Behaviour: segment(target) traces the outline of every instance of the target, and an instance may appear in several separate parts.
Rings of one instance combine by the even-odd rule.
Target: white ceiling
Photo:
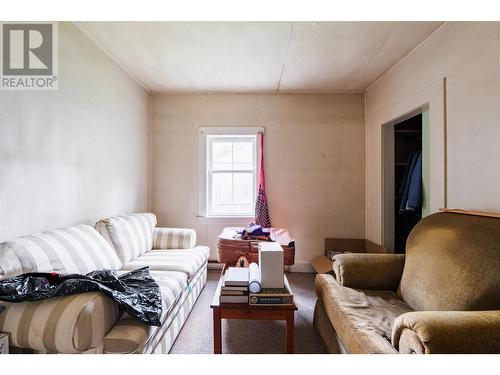
[[[84,32],[120,64],[147,89],[153,92],[229,91],[233,92],[292,91],[362,91],[425,39],[440,26],[441,22],[77,22],[78,27]]]

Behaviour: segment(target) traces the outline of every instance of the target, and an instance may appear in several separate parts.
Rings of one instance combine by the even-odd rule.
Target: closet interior
[[[395,194],[394,205],[394,253],[404,253],[407,239],[409,234],[413,228],[422,217],[422,114],[418,114],[394,126],[394,190]]]

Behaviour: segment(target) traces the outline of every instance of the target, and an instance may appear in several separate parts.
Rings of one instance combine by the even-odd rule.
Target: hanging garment
[[[415,163],[418,156],[416,152],[410,155],[407,162],[402,182],[401,183],[397,194],[403,198],[409,178],[411,177],[411,173],[414,163]]]
[[[414,166],[411,177],[406,208],[407,211],[416,211],[420,207],[422,199],[421,200],[422,194],[422,153],[420,152],[417,160]]]
[[[261,132],[258,133],[258,138],[260,146],[260,164],[258,186],[258,193],[256,201],[255,212],[255,219],[256,223],[264,228],[271,228],[271,222],[269,214],[265,184],[264,159],[264,134]]]
[[[28,273],[0,281],[0,301],[11,302],[36,301],[58,296],[66,296],[80,293],[100,291],[112,298],[118,305],[121,311],[125,311],[132,317],[146,324],[156,326],[161,326],[162,300],[159,286],[149,273],[149,267],[144,267],[118,276],[114,270],[96,270],[85,275],[75,274],[63,275],[55,272],[51,273]]]
[[[400,215],[404,215],[409,213],[406,208],[407,203],[410,190],[411,182],[414,170],[419,157],[422,151],[420,150],[412,154],[410,161],[405,172],[405,175],[402,183],[400,189],[403,192],[400,204],[399,213]]]

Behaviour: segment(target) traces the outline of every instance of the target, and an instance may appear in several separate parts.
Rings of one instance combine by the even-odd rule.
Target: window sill
[[[195,217],[199,218],[208,219],[250,219],[254,220],[256,218],[253,216],[221,216],[203,215],[198,215]]]

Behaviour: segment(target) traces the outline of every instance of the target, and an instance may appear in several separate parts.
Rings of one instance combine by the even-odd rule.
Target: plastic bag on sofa
[[[103,292],[115,301],[121,310],[126,312],[132,317],[146,324],[157,326],[161,326],[162,300],[159,286],[149,273],[149,267],[144,267],[118,276],[114,270],[97,270],[84,275],[77,274],[41,273],[28,273],[8,279],[0,281],[0,301],[13,302],[34,301],[59,296],[64,296],[88,292]]]

